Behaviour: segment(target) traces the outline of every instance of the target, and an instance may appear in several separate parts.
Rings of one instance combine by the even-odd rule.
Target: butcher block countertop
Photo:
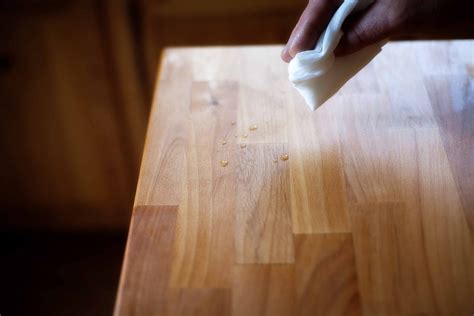
[[[281,47],[269,46],[190,48],[171,48],[164,51],[155,93],[114,315],[472,315],[474,311],[474,41],[445,41],[441,42],[399,42],[386,45],[383,52],[317,111],[311,113],[287,79],[287,66],[279,58]]]

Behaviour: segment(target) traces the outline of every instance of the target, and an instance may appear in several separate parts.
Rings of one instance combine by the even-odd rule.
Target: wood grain
[[[437,130],[421,130],[416,132],[416,137],[418,164],[419,197],[425,246],[432,275],[432,281],[439,307],[442,314],[447,314],[451,313],[458,314],[468,313],[472,308],[472,297],[474,297],[474,277],[472,269],[474,265],[474,254],[473,241],[470,237],[467,221],[463,211],[458,189],[455,183],[447,157]]]
[[[198,289],[192,288],[182,288],[178,289],[171,289],[169,293],[168,292],[169,298],[166,313],[156,315],[165,315],[172,316],[176,315],[201,316],[222,316],[231,315],[231,289],[209,288],[202,288]]]
[[[296,309],[295,273],[293,265],[285,264],[237,264],[233,270],[233,277],[234,281],[233,288],[233,315],[289,315]]]
[[[337,122],[333,112],[326,110],[329,108],[321,108],[316,118],[307,115],[307,110],[296,103],[290,103],[289,125],[291,141],[290,146],[291,158],[290,162],[292,226],[294,233],[309,233],[346,232],[350,230],[346,196],[346,190],[342,165],[343,160],[337,126]],[[290,101],[296,99],[296,91],[292,91]]]
[[[440,133],[455,180],[459,188],[459,193],[463,204],[463,208],[470,227],[472,236],[474,236],[474,195],[471,193],[474,192],[474,166],[474,124],[472,124],[474,117],[474,73],[468,73],[468,76],[464,75],[442,75],[425,77],[425,82],[434,110],[437,121],[440,129]],[[471,66],[474,65],[474,52],[471,55]],[[464,176],[467,171],[470,176]]]
[[[389,43],[376,58],[321,108],[312,114],[289,83],[278,55],[280,47],[221,47],[168,49],[164,55],[147,140],[136,202],[160,208],[173,205],[176,223],[175,234],[165,243],[157,242],[157,247],[167,254],[166,267],[153,264],[155,249],[145,256],[142,246],[150,244],[144,236],[159,235],[166,220],[138,225],[143,219],[137,211],[134,215],[118,299],[116,315],[129,315],[144,307],[163,315],[391,315],[471,315],[474,309],[474,245],[472,228],[474,168],[472,146],[472,76],[469,70],[474,41],[460,42]],[[247,130],[255,123],[257,130]],[[288,153],[288,160],[278,159]]]
[[[398,43],[399,49],[385,49],[383,58],[375,58],[374,65],[377,70],[384,69],[386,71],[377,71],[376,76],[381,92],[389,97],[390,102],[386,103],[389,107],[393,122],[395,125],[403,127],[432,127],[436,126],[436,122],[431,104],[426,90],[424,86],[423,75],[419,60],[424,58],[415,54],[406,54],[401,55],[401,51],[410,50],[411,46],[409,42]]]
[[[148,135],[155,135],[151,137],[147,137],[140,174],[137,186],[137,193],[135,197],[135,205],[178,205],[181,198],[182,177],[184,173],[185,147],[187,143],[188,127],[186,120],[189,110],[189,103],[191,99],[191,73],[189,69],[189,65],[181,61],[173,61],[172,54],[169,59],[164,61],[163,70],[159,77],[157,87],[160,87],[153,103],[157,105],[152,108],[149,125]],[[180,82],[168,80],[172,75],[181,78]],[[167,119],[162,123],[159,117],[166,115]],[[180,94],[180,98],[176,98],[176,93]],[[158,124],[153,121],[160,120]]]
[[[237,86],[233,83],[226,83],[210,85],[204,82],[196,82],[192,88],[191,115],[192,121],[190,128],[186,159],[186,170],[182,200],[179,207],[178,224],[171,284],[180,287],[200,287],[204,286],[221,287],[229,287],[231,282],[228,271],[232,266],[234,257],[233,252],[234,239],[232,233],[234,220],[235,196],[226,193],[236,191],[236,184],[235,167],[237,160],[235,153],[237,149],[236,140],[233,135],[235,127],[232,123],[236,118],[236,106]],[[223,168],[220,164],[221,159],[229,159],[229,167]]]
[[[437,313],[433,290],[430,280],[428,262],[423,246],[422,232],[419,228],[421,224],[418,212],[409,212],[403,203],[382,202],[373,204],[361,204],[353,207],[353,231],[360,290],[364,312],[368,315],[413,315],[420,314],[433,315]]]
[[[296,235],[295,242],[296,261],[295,269],[297,292],[298,315],[361,315],[361,308],[359,296],[359,290],[355,265],[355,259],[353,242],[351,233],[340,233],[338,234],[306,234]]]
[[[135,208],[129,234],[127,246],[118,296],[115,308],[115,315],[150,315],[163,313],[166,309],[167,287],[171,266],[171,259],[177,213],[177,206],[144,206]]]
[[[290,214],[288,161],[282,161],[278,158],[287,152],[286,146],[277,144],[269,145],[263,144],[257,145],[251,144],[239,152],[239,166],[238,177],[235,238],[236,238],[236,263],[289,263],[294,262],[294,254]]]

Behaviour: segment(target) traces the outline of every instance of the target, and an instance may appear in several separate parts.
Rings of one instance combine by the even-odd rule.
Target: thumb
[[[344,22],[343,29],[344,35],[334,53],[338,56],[348,55],[355,52],[365,47],[385,39],[391,35],[395,28],[389,17],[390,8],[383,2],[377,2],[368,9],[350,17]]]

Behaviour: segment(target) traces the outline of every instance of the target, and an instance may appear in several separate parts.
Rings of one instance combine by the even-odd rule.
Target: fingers
[[[320,35],[329,22],[332,16],[342,1],[343,0],[309,0],[309,2],[292,32],[287,44],[281,54],[281,58],[286,62],[290,62],[293,57],[298,53],[302,51],[313,49]]]
[[[396,29],[396,25],[393,18],[389,17],[388,11],[392,13],[390,1],[384,2],[377,2],[366,10],[358,14],[347,19],[343,26],[343,30],[344,34],[338,46],[335,51],[336,56],[341,56],[350,54],[372,44],[379,42],[387,38],[394,33]]]

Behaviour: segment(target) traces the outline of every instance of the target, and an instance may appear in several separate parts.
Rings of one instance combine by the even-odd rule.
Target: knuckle
[[[351,42],[355,44],[362,44],[366,42],[368,37],[367,35],[367,31],[365,27],[357,26],[353,28],[351,34]]]

